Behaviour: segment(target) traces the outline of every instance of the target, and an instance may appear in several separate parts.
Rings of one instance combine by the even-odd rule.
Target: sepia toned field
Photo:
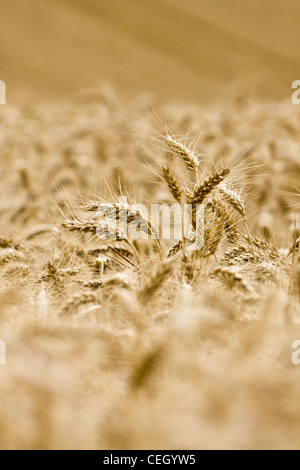
[[[7,85],[7,104],[0,107],[0,342],[6,342],[6,365],[0,365],[0,449],[300,449],[300,367],[293,343],[300,339],[300,228],[299,224],[300,166],[300,107],[291,103],[291,83],[298,78],[299,1],[230,1],[162,0],[60,1],[14,0],[0,5],[0,77]],[[107,215],[114,206],[120,221],[125,210],[142,231],[154,233],[155,227],[135,205],[168,204],[204,204],[204,245],[193,252],[188,250],[195,240],[115,240],[113,236],[100,239],[97,230],[107,228]],[[127,196],[128,206],[121,206],[118,198]],[[192,222],[195,237],[195,216]]]
[[[121,107],[114,95],[81,93],[72,101],[46,107],[16,109],[7,105],[1,108],[1,148],[3,167],[1,175],[1,290],[1,338],[7,345],[7,365],[0,368],[1,416],[1,448],[93,448],[121,449],[268,448],[297,448],[299,444],[299,370],[291,362],[292,344],[300,335],[299,314],[299,268],[294,220],[298,211],[297,186],[299,182],[299,108],[288,103],[261,105],[245,100],[217,109],[163,106],[155,111],[145,97]],[[137,241],[133,248],[126,242],[109,241],[106,245],[88,230],[94,220],[101,221],[96,212],[86,212],[91,203],[116,202],[120,194],[127,195],[130,202],[172,202],[172,195],[163,181],[161,165],[167,165],[188,191],[193,176],[165,142],[161,122],[167,122],[172,135],[183,136],[182,142],[201,154],[200,181],[203,188],[210,177],[225,167],[231,170],[225,181],[243,205],[253,239],[247,239],[241,210],[217,186],[205,195],[205,202],[214,201],[218,216],[206,225],[206,250],[183,261],[181,255],[167,258],[170,243],[162,241],[162,260],[153,241]],[[71,222],[83,225],[69,231]],[[190,128],[193,134],[184,137]]]

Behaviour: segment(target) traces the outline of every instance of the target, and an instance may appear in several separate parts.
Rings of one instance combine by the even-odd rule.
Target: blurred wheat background
[[[0,79],[7,83],[7,104],[0,107],[0,339],[7,343],[7,365],[0,367],[0,448],[7,449],[298,449],[300,445],[300,369],[291,363],[292,342],[300,338],[299,190],[300,186],[300,107],[291,103],[291,83],[300,78],[300,30],[298,24],[300,5],[296,0],[185,0],[99,0],[14,0],[0,4]],[[202,193],[210,215],[205,250],[188,260],[177,248],[163,242],[159,251],[153,243],[100,242],[93,234],[94,204],[116,202],[118,195],[127,195],[130,203],[173,202],[183,194],[192,199]],[[166,138],[166,132],[181,140],[201,161],[198,186]]]
[[[20,90],[31,92],[35,96],[51,98],[66,96],[81,89],[99,86],[99,82],[108,82],[117,88],[118,93],[134,96],[144,91],[157,93],[165,99],[197,101],[211,99],[218,101],[236,81],[250,82],[254,88],[258,87],[262,96],[273,99],[286,97],[289,84],[296,79],[300,65],[299,50],[300,34],[298,24],[300,8],[298,0],[228,0],[188,0],[184,2],[177,0],[112,0],[108,2],[96,0],[28,0],[14,0],[0,3],[0,45],[1,79],[8,83],[10,96]]]

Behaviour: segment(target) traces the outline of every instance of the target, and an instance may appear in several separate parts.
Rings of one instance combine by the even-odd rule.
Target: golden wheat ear
[[[170,149],[179,156],[186,166],[187,169],[193,172],[196,172],[198,167],[199,163],[194,153],[188,148],[180,142],[180,141],[169,135],[165,135],[165,140]]]
[[[167,184],[170,191],[174,199],[179,203],[181,203],[182,197],[182,190],[178,181],[172,172],[168,167],[163,166],[162,168],[163,174],[164,179]]]
[[[238,244],[239,238],[239,234],[236,223],[230,214],[226,214],[225,221],[224,229],[228,242],[230,245],[234,245]]]
[[[63,223],[61,226],[69,231],[85,233],[89,233],[93,235],[99,235],[99,238],[103,236],[107,239],[119,241],[127,241],[125,233],[121,228],[114,227],[106,222],[98,221],[83,221],[76,219],[78,220],[69,220]]]
[[[154,294],[160,287],[167,278],[171,272],[173,268],[173,261],[168,260],[168,261],[161,263],[158,267],[156,271],[142,289],[139,294],[139,298],[141,302],[145,302],[151,299]]]
[[[211,175],[200,185],[196,187],[192,195],[188,201],[191,204],[201,204],[205,199],[216,187],[222,183],[224,179],[228,176],[230,172],[230,168],[225,168],[220,171]]]
[[[236,244],[236,246],[224,254],[224,262],[229,265],[232,265],[248,263],[254,263],[254,259],[253,255],[252,250],[242,245],[238,244]],[[260,257],[258,253],[256,253],[256,260],[260,261]]]
[[[246,293],[247,293],[251,292],[251,288],[245,279],[238,273],[226,267],[221,267],[217,269],[216,269],[213,274],[214,275],[221,278],[226,285],[230,288],[236,287]]]
[[[236,211],[242,216],[247,234],[249,238],[250,243],[254,260],[255,263],[256,257],[253,243],[251,238],[247,220],[246,215],[245,203],[239,193],[229,188],[224,183],[218,187],[219,192],[223,195],[226,202]]]
[[[218,189],[222,196],[223,195],[226,202],[243,217],[245,217],[245,205],[243,200],[241,196],[235,191],[231,189],[229,189],[224,183],[218,187]]]
[[[183,241],[179,240],[170,248],[167,254],[167,259],[172,257],[174,256],[181,250],[182,246],[182,242]]]
[[[296,237],[292,245],[289,250],[288,255],[289,257],[292,254],[296,253],[299,249],[300,243],[300,238],[298,237],[297,239]]]

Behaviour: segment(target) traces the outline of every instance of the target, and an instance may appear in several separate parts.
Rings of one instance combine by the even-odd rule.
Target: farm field
[[[164,0],[59,1],[14,0],[0,5],[0,79],[6,81],[7,104],[0,106],[0,363],[6,349],[6,364],[0,365],[0,449],[300,449],[300,368],[296,341],[300,339],[300,198],[300,106],[291,103],[292,82],[299,79],[298,1],[190,1]],[[159,228],[136,206],[142,203],[149,212],[152,204],[175,204],[192,206],[192,232],[183,239],[132,239],[121,234],[134,226],[141,235],[153,235]],[[203,244],[190,251],[196,240],[196,205],[204,205]],[[114,229],[112,213],[120,225]]]

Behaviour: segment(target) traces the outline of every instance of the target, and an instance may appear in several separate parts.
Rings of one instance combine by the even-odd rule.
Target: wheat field
[[[12,0],[0,3],[0,445],[0,449],[102,449],[107,450],[300,449],[300,351],[295,349],[300,341],[300,105],[292,104],[292,83],[299,78],[299,0],[149,0]],[[168,239],[149,215],[152,205],[191,207],[189,231]],[[123,234],[134,227],[142,238],[137,240]],[[171,219],[172,230],[184,219],[181,213]],[[2,97],[6,85],[6,105]]]
[[[51,104],[17,107],[7,105],[0,108],[2,165],[0,192],[0,339],[6,342],[8,364],[0,367],[0,427],[1,449],[299,449],[300,415],[298,400],[300,389],[300,370],[292,362],[292,343],[300,337],[300,293],[298,199],[300,185],[299,136],[300,109],[289,102],[260,103],[241,96],[215,106],[154,105],[147,95],[121,104],[113,92],[104,90],[76,94],[72,99]],[[115,204],[126,194],[131,208],[137,203],[171,203],[184,198],[191,203],[205,203],[205,243],[202,249],[191,254],[184,251],[190,240],[174,244],[167,241],[140,240],[133,243],[96,237],[94,227],[102,221],[95,207]]]

